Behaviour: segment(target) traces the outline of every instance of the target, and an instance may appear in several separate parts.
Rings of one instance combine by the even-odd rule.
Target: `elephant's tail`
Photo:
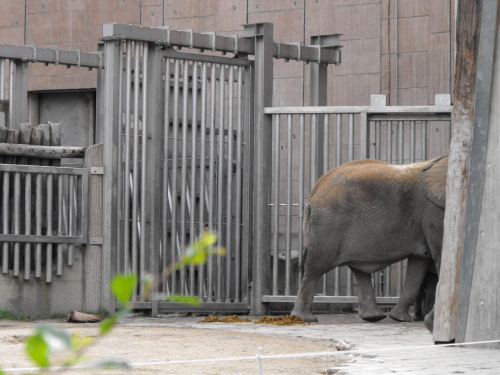
[[[308,231],[310,212],[311,209],[309,204],[307,204],[304,210],[304,214],[303,229],[302,227],[303,233],[304,243],[302,259],[301,263],[300,268],[302,275],[304,274],[304,269],[307,256],[308,242]]]

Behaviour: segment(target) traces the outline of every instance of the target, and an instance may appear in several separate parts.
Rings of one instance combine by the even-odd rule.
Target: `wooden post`
[[[482,0],[463,0],[458,3],[456,40],[457,40],[455,87],[453,96],[452,133],[448,171],[446,211],[444,225],[443,249],[441,259],[437,259],[440,275],[440,280],[437,287],[435,309],[433,338],[435,342],[448,342],[455,339],[456,329],[458,290],[463,243],[466,192],[468,184],[469,162],[472,134],[472,122],[474,110],[474,97],[476,81],[479,29]]]
[[[103,218],[102,212],[103,204],[103,175],[96,172],[100,170],[95,168],[103,167],[103,145],[99,144],[91,146],[87,149],[84,161],[85,166],[88,170],[89,181],[88,190],[88,244],[84,252],[84,277],[83,300],[83,310],[89,312],[96,312],[101,306],[101,295],[103,286],[101,280],[102,266],[102,262],[101,258],[102,254]]]
[[[464,233],[464,244],[462,258],[457,316],[456,342],[463,342],[496,340],[500,334],[500,316],[497,312],[500,298],[500,277],[499,273],[500,259],[498,248],[499,236],[498,227],[500,223],[498,216],[500,201],[498,193],[498,181],[500,177],[499,152],[500,139],[499,122],[500,108],[498,104],[500,97],[500,70],[498,27],[498,0],[483,0],[482,8],[478,63],[469,179],[467,194]],[[498,343],[492,346],[498,349]]]

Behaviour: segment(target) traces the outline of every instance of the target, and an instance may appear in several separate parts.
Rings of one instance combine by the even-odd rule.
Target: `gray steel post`
[[[103,216],[103,233],[102,260],[101,293],[101,308],[106,309],[112,313],[116,310],[115,301],[110,292],[110,281],[115,271],[116,243],[118,219],[117,210],[117,201],[118,183],[117,172],[120,165],[117,165],[118,155],[118,143],[120,139],[119,124],[115,123],[118,118],[118,105],[119,71],[113,67],[119,66],[119,59],[121,58],[119,52],[119,42],[114,40],[109,40],[105,42],[104,50],[105,54],[105,66],[106,72],[103,83],[104,89],[104,102],[102,107],[104,151],[104,193]]]
[[[28,122],[28,100],[27,96],[28,88],[28,62],[24,61],[20,61],[16,60],[15,65],[15,69],[14,98],[10,98],[14,103],[13,119],[12,120],[13,128],[18,128],[20,123],[24,123]],[[13,61],[11,59],[11,64]]]
[[[253,270],[251,310],[253,315],[265,315],[269,310],[269,305],[262,302],[262,296],[270,292],[271,282],[270,278],[271,272],[271,214],[270,210],[272,169],[270,163],[272,152],[272,116],[264,115],[264,108],[272,106],[273,82],[273,52],[274,47],[273,36],[273,23],[260,23],[244,25],[244,36],[255,40],[255,64],[254,107],[255,152],[254,193],[255,198],[254,211],[254,235]]]
[[[150,44],[147,50],[147,75],[143,78],[147,88],[147,98],[146,109],[147,117],[143,115],[143,121],[147,121],[146,134],[142,135],[147,137],[146,156],[146,179],[147,183],[145,187],[147,204],[146,211],[146,223],[142,233],[147,236],[146,238],[148,242],[146,246],[147,257],[146,262],[146,270],[154,275],[158,275],[161,271],[160,252],[159,253],[162,227],[162,206],[161,198],[162,186],[161,163],[162,132],[163,100],[162,91],[163,79],[163,60],[161,54],[161,45]],[[152,312],[152,316],[157,310],[156,306],[158,301],[152,300],[153,307]]]

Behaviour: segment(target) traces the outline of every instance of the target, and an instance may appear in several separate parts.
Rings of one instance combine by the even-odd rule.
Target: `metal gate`
[[[251,134],[249,117],[252,62],[245,58],[238,59],[181,52],[142,41],[127,40],[119,42],[119,73],[117,77],[118,113],[119,133],[117,139],[117,229],[117,272],[138,274],[140,284],[133,298],[136,308],[159,310],[248,311],[249,232],[251,216],[247,202],[251,193],[249,138]],[[152,301],[145,301],[143,285],[148,275],[160,279],[166,267],[179,260],[188,245],[196,240],[204,230],[216,233],[218,240],[217,245],[226,248],[226,255],[210,257],[206,265],[184,267],[173,273],[156,285]],[[201,306],[191,307],[161,301],[161,297],[175,294],[195,295],[203,302]]]
[[[273,142],[272,175],[276,177],[273,182],[272,201],[270,208],[272,216],[272,283],[271,294],[263,296],[263,302],[293,302],[302,278],[301,271],[303,240],[302,225],[305,205],[312,189],[318,178],[330,169],[349,161],[372,158],[398,164],[412,163],[448,154],[451,131],[451,108],[448,95],[439,95],[437,99],[444,99],[445,106],[437,100],[436,106],[406,107],[387,107],[383,106],[363,107],[296,107],[266,108],[266,112],[273,120]],[[323,276],[317,287],[314,302],[333,303],[357,303],[358,298],[355,281],[349,267],[338,267]],[[383,304],[396,304],[403,287],[406,263],[402,261],[372,275],[377,302]]]

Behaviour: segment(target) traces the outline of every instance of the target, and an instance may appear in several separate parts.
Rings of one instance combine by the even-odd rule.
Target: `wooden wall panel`
[[[298,9],[296,10],[288,10],[272,12],[249,13],[249,23],[272,22],[274,25],[274,39],[283,42],[304,42],[304,28],[297,25],[304,25],[304,9]]]
[[[303,106],[303,80],[300,76],[300,78],[290,78],[276,79],[274,80],[273,101],[273,106]]]
[[[450,93],[450,42],[448,33],[438,33],[436,34],[431,34],[430,39],[429,64],[429,102],[434,103],[434,94]]]
[[[423,87],[427,87],[429,83],[429,53],[425,52],[418,52],[414,53],[405,53],[399,54],[398,63],[399,72],[398,83],[399,88]]]
[[[195,17],[210,16],[217,16],[217,0],[164,0],[165,18],[170,18],[174,17],[179,18]]]
[[[84,12],[61,12],[45,13],[27,14],[26,44],[57,44],[70,42],[75,43],[83,40],[83,30]]]
[[[182,18],[169,18],[164,20],[164,25],[176,30],[188,29],[192,29],[196,32],[208,32],[216,30],[217,21],[216,17],[213,16],[209,17],[204,17]]]
[[[334,75],[366,74],[364,73],[381,73],[380,44],[380,38],[376,39],[359,39],[342,41],[342,45],[344,46],[342,56],[342,64],[334,69]]]
[[[58,0],[27,0],[25,6],[28,14],[33,13],[40,13],[63,12],[68,12],[81,10],[85,10],[84,0],[68,0],[64,1]],[[10,3],[15,3],[22,4],[24,9],[24,2],[20,1],[10,1]]]
[[[0,0],[0,7],[2,14],[0,18],[0,27],[17,27],[25,25],[25,6],[24,2],[18,1],[4,0]]]
[[[25,27],[22,24],[21,26],[9,27],[0,27],[0,43],[19,45],[23,45],[25,41],[24,34]]]
[[[365,74],[361,75],[335,76],[330,82],[328,94],[329,102],[332,105],[370,105],[370,95],[376,93],[380,93],[380,78],[379,74]]]
[[[247,23],[247,0],[218,0],[217,22],[216,27],[218,32],[230,32],[233,34],[241,33],[242,29],[242,25]]]
[[[105,1],[91,0],[84,0],[85,12],[84,25],[100,25],[113,22],[120,23],[140,24],[140,10],[141,2],[138,0],[109,0]]]
[[[450,6],[450,0],[434,0],[429,3],[429,13],[430,17],[429,24],[429,29],[430,33],[446,32],[450,32],[450,15],[451,11]]]
[[[429,17],[423,16],[424,17],[406,18],[399,19],[398,38],[398,53],[410,52],[429,51]]]
[[[380,4],[363,4],[365,5],[345,6],[333,7],[332,20],[335,29],[334,33],[342,33],[342,40],[359,39],[371,39],[380,37],[380,29],[381,25],[380,20],[380,15],[381,11]]]
[[[275,0],[271,1],[267,0],[248,0],[248,13],[264,12],[273,11],[279,11],[297,9],[304,9],[304,0]]]
[[[141,6],[141,26],[154,27],[163,26],[163,6],[161,5]]]
[[[306,15],[305,28],[307,40],[308,42],[311,35],[329,34],[336,33],[341,33],[338,25],[333,20],[333,5],[331,1],[319,0],[318,2],[314,1],[306,1],[305,6],[305,13]]]

